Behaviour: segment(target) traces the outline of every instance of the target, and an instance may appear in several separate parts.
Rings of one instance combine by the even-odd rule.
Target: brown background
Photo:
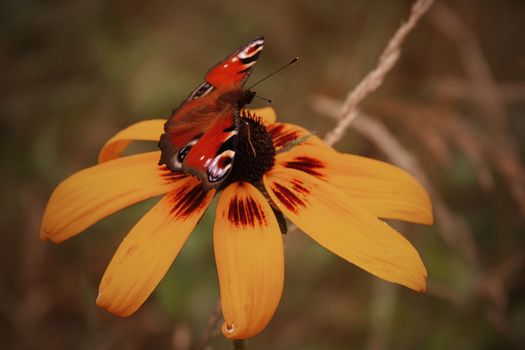
[[[108,137],[125,126],[145,118],[164,117],[200,82],[207,68],[255,35],[265,35],[267,44],[251,80],[258,79],[297,55],[300,62],[257,87],[258,93],[273,100],[280,119],[300,124],[324,136],[336,123],[320,112],[319,96],[340,100],[373,68],[386,42],[409,12],[410,1],[160,1],[9,1],[0,4],[0,63],[2,79],[0,98],[0,151],[2,156],[0,262],[0,349],[196,349],[201,343],[218,296],[211,238],[212,215],[206,216],[151,299],[132,318],[118,319],[95,307],[98,282],[118,243],[152,203],[138,204],[96,224],[81,235],[61,245],[40,242],[37,236],[43,209],[52,189],[67,176],[96,162],[97,152]],[[361,110],[391,133],[406,150],[397,157],[411,156],[431,185],[440,216],[433,227],[395,223],[419,250],[429,270],[429,290],[423,295],[378,280],[310,242],[300,231],[288,234],[286,241],[286,286],[280,308],[265,332],[248,342],[248,349],[516,349],[525,343],[524,252],[525,185],[522,167],[525,141],[525,1],[439,1],[407,40],[402,57],[381,88],[366,99]],[[351,129],[336,149],[387,160],[376,138]],[[213,349],[229,349],[232,345],[219,335],[210,342]]]

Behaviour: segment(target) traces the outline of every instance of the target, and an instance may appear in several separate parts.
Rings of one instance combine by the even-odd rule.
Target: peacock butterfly
[[[210,69],[205,76],[205,82],[198,86],[174,111],[164,126],[164,132],[161,136],[159,143],[161,154],[159,165],[165,164],[171,171],[182,171],[198,177],[202,182],[205,189],[216,188],[227,178],[232,168],[236,151],[239,128],[241,121],[240,111],[243,107],[251,102],[255,93],[243,87],[251,73],[263,48],[264,37],[257,37],[228,56]]]

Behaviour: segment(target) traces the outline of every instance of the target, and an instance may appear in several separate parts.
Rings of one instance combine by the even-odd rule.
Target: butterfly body
[[[225,180],[232,168],[236,150],[238,134],[241,121],[240,110],[253,99],[255,93],[243,88],[244,84],[251,72],[263,47],[264,39],[260,37],[251,41],[211,68],[205,77],[205,82],[196,88],[173,112],[163,128],[165,132],[158,143],[161,150],[161,158],[159,164],[164,164],[173,171],[181,171],[191,174],[200,178],[205,188],[216,188]]]

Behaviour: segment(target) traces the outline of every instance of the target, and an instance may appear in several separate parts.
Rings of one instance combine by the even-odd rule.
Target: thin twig
[[[344,101],[338,114],[340,120],[337,126],[325,136],[325,142],[332,145],[341,139],[349,126],[358,113],[357,108],[360,103],[372,92],[382,85],[384,79],[387,74],[393,67],[399,58],[401,51],[401,46],[409,33],[414,29],[420,19],[428,10],[432,4],[434,0],[417,0],[412,7],[408,21],[400,26],[390,40],[379,58],[377,67],[369,72],[354,89],[350,91]]]

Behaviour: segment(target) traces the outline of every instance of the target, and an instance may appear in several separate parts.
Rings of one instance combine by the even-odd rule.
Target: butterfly
[[[164,134],[160,136],[159,146],[161,153],[159,165],[165,164],[171,171],[182,171],[198,177],[201,181],[205,189],[216,188],[228,177],[233,165],[236,149],[242,108],[254,99],[255,93],[243,87],[254,68],[264,45],[264,37],[257,37],[241,47],[211,68],[205,76],[205,81],[194,90],[174,111],[164,126]]]

